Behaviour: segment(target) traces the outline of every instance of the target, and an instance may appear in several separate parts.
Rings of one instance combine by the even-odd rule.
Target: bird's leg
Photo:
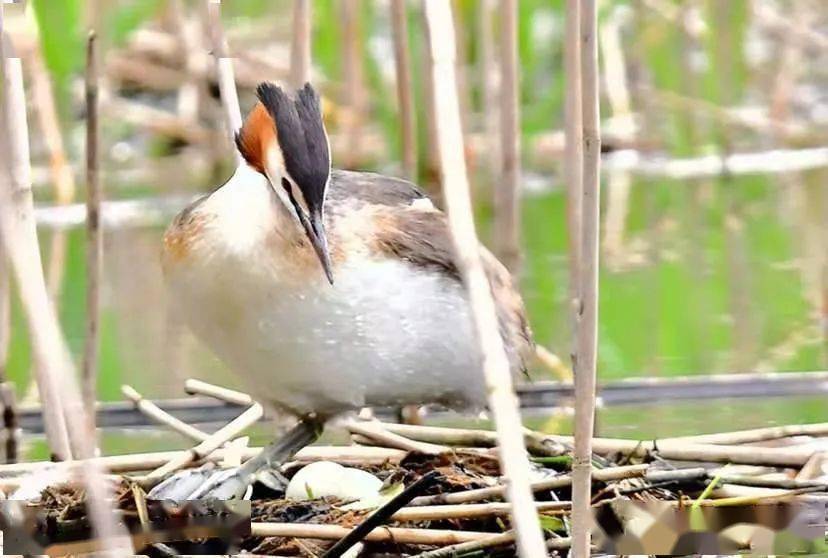
[[[260,453],[243,464],[238,471],[244,474],[254,476],[260,471],[266,468],[277,469],[300,450],[316,441],[324,430],[324,421],[314,415],[308,415],[300,419],[297,424],[282,437],[270,443]]]
[[[307,415],[283,436],[275,440],[263,449],[260,454],[252,458],[236,469],[225,472],[211,479],[193,492],[187,499],[216,499],[225,500],[242,498],[260,471],[268,469],[277,469],[286,462],[301,449],[317,440],[324,428],[324,420],[316,415]]]

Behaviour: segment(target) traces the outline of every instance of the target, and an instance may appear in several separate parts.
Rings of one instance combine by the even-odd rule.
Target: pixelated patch
[[[646,502],[618,499],[603,504],[594,508],[593,543],[606,553],[619,555],[642,554],[674,556],[696,554],[717,555],[739,553],[764,554],[824,554],[828,549],[826,542],[826,503],[801,501],[722,506],[693,506],[677,502],[657,501]]]
[[[251,505],[249,501],[227,501],[200,500],[176,503],[149,500],[146,504],[146,516],[142,519],[136,514],[119,511],[119,518],[131,535],[133,546],[138,551],[154,543],[172,543],[181,541],[212,540],[221,548],[233,549],[241,539],[250,534]],[[3,537],[2,554],[59,556],[91,552],[99,548],[99,542],[95,540],[92,527],[86,514],[78,517],[58,517],[45,513],[43,507],[19,501],[0,501],[0,527]]]

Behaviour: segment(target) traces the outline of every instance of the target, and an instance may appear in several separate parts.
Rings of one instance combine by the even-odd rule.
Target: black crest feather
[[[309,206],[321,207],[330,171],[330,154],[321,112],[319,96],[309,83],[297,91],[295,98],[289,97],[280,87],[268,82],[262,82],[257,89],[257,96],[275,122],[277,136],[283,156],[286,171],[302,191]]]

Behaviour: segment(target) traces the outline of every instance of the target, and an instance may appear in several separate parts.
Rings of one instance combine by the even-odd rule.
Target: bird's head
[[[319,96],[310,84],[306,84],[291,97],[279,87],[269,82],[263,82],[256,88],[259,101],[249,114],[243,126],[236,135],[236,145],[247,163],[266,177],[274,190],[283,189],[290,203],[289,211],[293,211],[316,253],[328,280],[333,285],[332,267],[324,224],[324,202],[331,169],[330,148],[321,113]]]

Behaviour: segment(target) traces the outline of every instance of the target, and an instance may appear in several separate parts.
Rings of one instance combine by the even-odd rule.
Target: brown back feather
[[[380,252],[397,257],[416,267],[433,269],[459,281],[461,277],[456,262],[452,238],[445,215],[441,211],[409,209],[380,212],[378,218],[378,232],[377,247]],[[524,373],[527,369],[527,362],[534,351],[534,343],[523,300],[514,285],[510,273],[486,248],[481,246],[481,258],[496,306],[500,331],[508,352]]]

